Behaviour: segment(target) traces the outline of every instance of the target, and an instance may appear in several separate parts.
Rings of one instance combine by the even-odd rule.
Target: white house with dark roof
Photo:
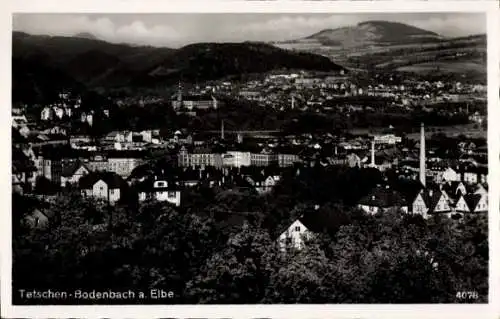
[[[90,169],[86,167],[83,163],[79,162],[74,162],[64,167],[61,176],[61,187],[69,186],[67,185],[70,184],[76,184],[79,182],[80,178],[90,173],[91,171]]]
[[[281,251],[285,251],[288,248],[301,249],[304,247],[304,243],[306,239],[312,236],[312,235],[308,228],[302,223],[300,219],[297,219],[285,230],[279,235],[278,242]]]
[[[455,206],[455,211],[458,213],[488,213],[488,206],[487,195],[477,194],[468,194],[460,197]]]
[[[406,213],[408,212],[408,206],[406,201],[400,193],[392,189],[388,186],[383,187],[381,186],[377,186],[366,196],[359,201],[358,206],[361,209],[365,212],[373,215],[378,213],[387,211],[390,209],[399,209]]]
[[[433,190],[429,190],[427,193],[427,200],[430,214],[448,214],[452,211],[452,207],[450,206],[449,197],[442,191]]]
[[[79,183],[82,195],[86,197],[93,197],[107,201],[111,204],[113,204],[120,200],[127,186],[126,182],[117,174],[112,172],[92,172],[80,178]]]
[[[470,213],[471,211],[467,202],[465,199],[465,196],[462,195],[458,200],[455,205],[455,211],[461,213]]]
[[[278,175],[269,175],[264,181],[264,183],[263,188],[264,186],[263,192],[267,192],[271,190],[280,180],[281,177]]]
[[[336,231],[338,228],[337,218],[336,214],[326,211],[320,209],[320,205],[316,204],[313,206],[300,208],[304,213],[297,219],[287,226],[277,232],[278,238],[277,236],[278,245],[281,251],[285,253],[289,248],[297,250],[303,249],[309,240],[313,239],[316,234],[327,232]]]
[[[138,194],[138,198],[140,202],[152,199],[163,202],[168,202],[173,204],[176,206],[180,206],[181,200],[181,192],[175,183],[164,180],[158,179],[160,180],[147,180],[141,183],[137,186]]]
[[[413,214],[420,215],[427,220],[428,216],[427,212],[429,211],[428,205],[425,200],[424,190],[416,194],[415,198],[411,201],[409,209],[409,212]]]
[[[464,196],[468,204],[471,211],[471,212],[478,213],[487,213],[488,211],[488,200],[487,195],[475,194],[468,194]]]

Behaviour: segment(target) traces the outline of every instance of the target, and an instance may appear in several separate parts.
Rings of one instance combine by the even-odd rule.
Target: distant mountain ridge
[[[396,22],[372,20],[359,23],[357,25],[332,29],[326,29],[301,39],[295,40],[296,42],[307,41],[317,41],[323,45],[327,45],[348,47],[363,46],[376,44],[380,45],[409,43],[418,42],[431,42],[441,40],[445,38],[436,33],[402,23]]]
[[[396,22],[374,20],[362,22],[355,25],[333,29],[326,29],[299,39],[272,43],[278,47],[294,51],[313,53],[325,56],[353,70],[365,71],[369,70],[397,72],[412,72],[426,75],[428,74],[437,75],[437,70],[442,75],[458,78],[462,81],[466,79],[474,79],[483,83],[486,78],[486,34],[464,36],[455,38],[443,36],[433,32],[402,23]]]
[[[94,35],[90,33],[86,32],[81,32],[83,33],[78,33],[74,35],[74,37],[79,38],[81,38],[93,40],[98,40],[98,38]]]

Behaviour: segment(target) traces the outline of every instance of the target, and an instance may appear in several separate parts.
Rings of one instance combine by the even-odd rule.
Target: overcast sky
[[[369,20],[384,20],[401,22],[436,32],[445,36],[461,36],[486,32],[486,16],[482,14],[458,13],[403,13],[331,14],[227,14],[190,14],[15,14],[13,18],[13,30],[35,34],[62,35],[72,35],[82,32],[88,32],[100,39],[112,42],[122,42],[145,45],[177,47],[194,42],[280,41],[303,37],[327,28],[333,28],[350,25]]]

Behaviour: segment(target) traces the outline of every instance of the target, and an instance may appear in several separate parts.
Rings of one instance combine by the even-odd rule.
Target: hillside
[[[74,63],[79,60],[84,60],[88,51],[93,52],[117,59],[128,68],[133,69],[146,69],[163,60],[175,50],[168,48],[159,48],[144,46],[133,46],[121,44],[116,44],[90,38],[77,36],[73,37],[31,35],[20,32],[13,32],[13,47],[12,53],[14,58],[30,56],[34,52],[41,52],[47,55],[52,61],[53,65],[63,69],[69,63]],[[77,79],[79,74],[73,74]]]
[[[323,30],[306,38],[297,40],[300,42],[304,40],[310,42],[317,41],[323,45],[334,46],[339,46],[345,48],[372,45],[390,45],[394,44],[432,42],[438,41],[442,38],[438,34],[425,30],[401,23],[384,21],[366,21],[353,26]]]
[[[337,71],[343,68],[324,57],[309,53],[288,51],[268,44],[251,42],[237,43],[201,43],[189,45],[178,49],[132,46],[124,44],[114,44],[85,37],[37,36],[19,32],[13,32],[13,58],[16,62],[13,66],[14,77],[24,77],[23,73],[28,74],[41,72],[42,68],[54,70],[61,74],[61,78],[68,77],[91,88],[105,88],[130,86],[137,87],[145,87],[166,85],[175,83],[181,79],[187,82],[218,79],[230,76],[240,76],[245,74],[265,72],[277,69],[298,69],[328,71]],[[32,80],[43,78],[41,74]],[[31,70],[34,64],[38,68]],[[62,82],[56,79],[55,83]]]
[[[74,37],[81,38],[83,38],[93,40],[97,40],[97,37],[94,35],[90,33],[84,32],[80,33],[78,33],[74,35]]]
[[[349,68],[359,70],[382,70],[417,73],[423,75],[441,73],[446,76],[484,82],[486,81],[486,35],[472,35],[467,37],[453,38],[446,38],[433,32],[400,23],[381,21],[368,21],[353,26],[334,29],[323,30],[310,36],[300,39],[275,43],[275,46],[299,52],[308,52],[325,56]]]
[[[148,76],[156,78],[183,78],[191,80],[206,80],[225,77],[226,76],[266,72],[277,69],[298,69],[328,71],[338,71],[343,68],[332,62],[327,58],[310,53],[292,52],[281,49],[262,43],[245,42],[243,43],[200,43],[186,46],[176,51],[160,64],[149,71]]]

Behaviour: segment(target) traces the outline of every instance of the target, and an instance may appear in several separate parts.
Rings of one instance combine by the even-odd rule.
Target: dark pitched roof
[[[176,182],[171,179],[163,177],[161,177],[156,180],[154,178],[150,178],[146,179],[145,180],[134,185],[135,190],[142,192],[162,191],[172,191],[179,190],[179,186],[176,183]],[[154,183],[157,181],[163,181],[167,182],[167,187],[154,187]]]
[[[147,163],[139,165],[138,166],[134,168],[128,177],[129,181],[131,179],[143,177],[148,176],[154,173],[154,169],[151,164]]]
[[[71,177],[79,168],[83,166],[84,167],[88,170],[86,171],[91,171],[91,170],[87,168],[84,164],[79,161],[75,161],[77,162],[71,162],[66,164],[63,168],[62,172],[62,176],[67,177]]]
[[[373,189],[370,193],[359,201],[359,204],[374,207],[381,207],[385,208],[406,205],[406,201],[400,193],[394,190],[389,187],[384,187],[378,186]]]
[[[312,232],[319,233],[325,231],[330,231],[330,230],[334,231],[339,226],[339,222],[338,218],[335,214],[327,213],[321,210],[313,210],[304,214],[298,219],[308,230]]]
[[[479,194],[468,194],[464,196],[464,198],[471,212],[475,211],[477,205],[481,199],[483,197]]]
[[[424,187],[420,181],[416,180],[399,179],[391,183],[391,188],[400,193],[405,199],[407,203],[411,203],[415,200],[417,196],[424,188]]]
[[[452,189],[457,190],[457,187],[461,185],[459,184],[463,184],[459,181],[451,181],[445,184]]]
[[[122,177],[117,174],[113,172],[93,172],[84,176],[80,179],[79,184],[81,189],[91,189],[95,183],[99,181],[99,180],[103,180],[111,189],[122,188],[126,186],[126,182],[122,178]]]
[[[436,191],[432,190],[432,192],[427,191],[427,192],[424,193],[424,200],[429,210],[429,212],[433,212],[435,209],[440,200],[443,195],[443,192],[441,191]]]
[[[35,167],[33,162],[24,154],[22,150],[16,147],[12,147],[12,159],[13,171],[20,172],[29,172],[36,171],[36,167]]]
[[[458,187],[462,184],[461,182],[453,181],[452,182],[446,183],[443,186],[443,191],[445,191],[447,195],[455,201],[459,199],[461,195],[465,195]]]

